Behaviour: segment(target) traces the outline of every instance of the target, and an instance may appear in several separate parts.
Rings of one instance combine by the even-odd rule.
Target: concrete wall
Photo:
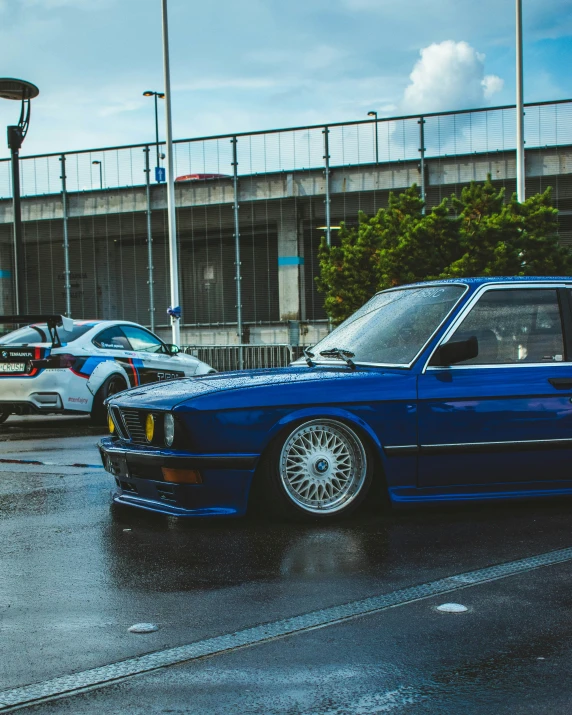
[[[304,342],[311,345],[326,331],[320,306],[322,299],[315,290],[316,254],[320,236],[317,228],[325,222],[325,175],[322,169],[239,177],[239,206],[243,308],[250,324],[250,343],[288,342],[287,320],[314,322]],[[73,314],[77,317],[123,317],[150,324],[145,186],[69,194],[69,230]],[[185,321],[212,326],[183,330],[183,343],[219,344],[237,343],[234,252],[233,187],[231,177],[178,183],[176,189],[180,251],[180,277]],[[62,199],[58,194],[24,198],[23,212],[30,309],[63,310],[64,302]],[[371,214],[386,203],[390,189],[400,190],[420,180],[419,163],[411,161],[331,168],[331,222],[355,221],[360,210]],[[515,174],[514,152],[428,158],[426,165],[427,202],[434,203],[472,180],[483,181],[488,174],[512,191]],[[572,147],[527,150],[528,189],[532,193],[551,183],[563,222],[561,236],[565,242],[572,241],[572,206]],[[166,199],[165,186],[154,185],[151,192],[155,309],[156,324],[164,326],[168,296],[167,251],[165,220]],[[0,201],[0,311],[12,310],[12,208],[9,199]]]

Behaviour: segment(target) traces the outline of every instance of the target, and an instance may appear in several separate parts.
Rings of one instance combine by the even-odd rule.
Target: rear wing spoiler
[[[29,315],[0,315],[0,324],[23,324],[28,325],[46,322],[52,343],[52,347],[61,347],[62,345],[57,331],[57,327],[63,327],[64,330],[69,331],[73,330],[73,320],[60,314],[33,314]]]

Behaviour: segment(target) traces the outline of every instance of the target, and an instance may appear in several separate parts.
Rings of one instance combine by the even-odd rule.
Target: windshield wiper
[[[353,370],[357,369],[356,368],[356,364],[350,359],[356,354],[348,350],[337,348],[331,348],[320,352],[320,356],[327,357],[338,358],[345,361],[348,366]]]
[[[311,358],[315,356],[309,349],[304,348],[303,350],[303,354],[305,358],[306,362],[309,367],[314,367],[315,365]]]

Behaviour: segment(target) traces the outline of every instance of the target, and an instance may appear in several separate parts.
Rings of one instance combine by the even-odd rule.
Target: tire
[[[104,401],[109,397],[128,388],[125,380],[120,374],[112,374],[107,378],[99,389],[94,397],[91,413],[91,420],[94,424],[101,425],[105,425],[107,418],[107,412]]]
[[[273,510],[283,517],[300,521],[332,521],[353,513],[365,499],[372,484],[373,460],[369,447],[351,427],[337,420],[324,418],[307,421],[294,427],[285,438],[276,442],[270,450],[263,464],[262,483],[264,506]]]
[[[4,423],[7,420],[11,413],[10,411],[0,411],[0,424]]]

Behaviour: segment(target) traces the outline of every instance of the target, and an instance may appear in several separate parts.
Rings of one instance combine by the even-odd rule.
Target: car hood
[[[167,383],[156,383],[129,390],[114,398],[113,402],[125,407],[144,408],[171,409],[181,403],[216,393],[264,387],[295,385],[310,383],[366,378],[371,375],[371,370],[359,370],[353,371],[344,366],[321,367],[309,368],[304,366],[261,370],[248,370],[175,380]],[[376,370],[378,375],[382,371]]]

